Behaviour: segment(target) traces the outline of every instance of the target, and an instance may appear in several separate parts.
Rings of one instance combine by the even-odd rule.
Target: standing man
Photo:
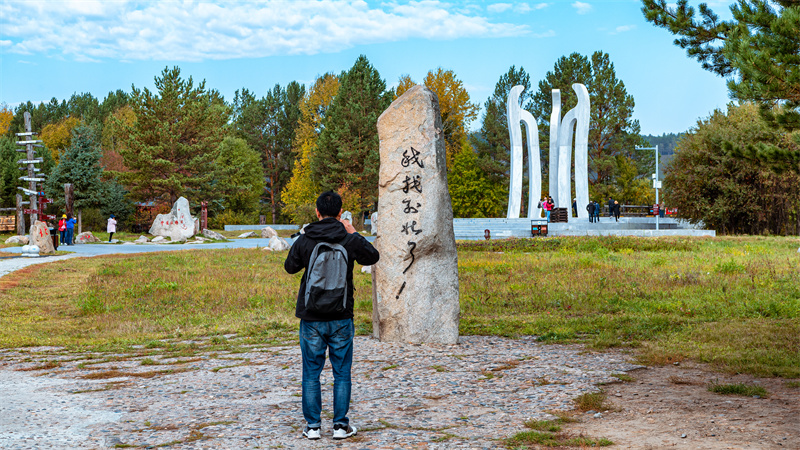
[[[609,218],[614,217],[614,201],[610,195],[608,198],[608,212]]]
[[[590,201],[586,208],[588,212],[589,218],[589,222],[592,223],[594,222],[595,206],[594,202]]]
[[[77,221],[72,215],[71,213],[68,213],[65,225],[66,225],[66,245],[74,245],[74,228]]]
[[[293,244],[283,266],[288,273],[293,274],[306,269],[301,280],[296,307],[296,317],[300,318],[299,338],[302,356],[302,405],[303,415],[307,423],[302,435],[309,439],[319,439],[321,423],[321,388],[319,378],[325,363],[325,354],[327,349],[334,377],[333,396],[333,439],[344,439],[356,434],[356,428],[350,425],[347,415],[351,396],[351,372],[353,352],[354,322],[353,271],[355,261],[362,265],[372,265],[379,261],[379,253],[363,236],[359,235],[349,221],[340,220],[342,212],[342,198],[332,190],[321,194],[316,202],[316,215],[320,221],[309,224]],[[313,254],[315,263],[321,260],[318,251],[320,242],[341,245],[346,253],[346,286],[341,310],[322,312],[316,311],[311,303],[306,303],[306,287],[309,275],[308,267]],[[312,277],[317,277],[317,272],[313,271]]]

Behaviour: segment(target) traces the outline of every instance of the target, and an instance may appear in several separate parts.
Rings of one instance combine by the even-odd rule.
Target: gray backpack
[[[306,274],[305,309],[310,312],[321,315],[342,313],[346,310],[347,294],[348,255],[344,246],[352,237],[348,234],[340,243],[319,242],[314,247]]]

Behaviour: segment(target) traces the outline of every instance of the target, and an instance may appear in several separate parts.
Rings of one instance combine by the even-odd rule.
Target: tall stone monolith
[[[378,119],[380,146],[379,196],[377,218],[380,224],[375,244],[381,255],[380,261],[373,266],[373,332],[380,341],[418,343],[456,344],[458,339],[459,313],[459,292],[457,258],[453,227],[452,207],[447,184],[445,146],[437,95],[423,86],[415,86],[398,98]]]

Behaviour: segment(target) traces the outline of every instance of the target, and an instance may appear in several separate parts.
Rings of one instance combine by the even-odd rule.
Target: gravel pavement
[[[0,352],[0,371],[3,405],[0,409],[0,449],[154,447],[167,445],[177,449],[256,448],[328,448],[334,443],[331,437],[332,374],[328,365],[323,372],[323,438],[313,443],[301,437],[303,423],[300,399],[301,364],[299,347],[293,342],[252,346],[232,352],[210,351],[179,358],[142,353],[138,355],[61,354],[57,349],[21,349]],[[529,337],[518,339],[475,336],[462,337],[458,346],[382,343],[370,337],[355,338],[351,423],[359,429],[358,435],[336,445],[341,448],[368,449],[417,448],[501,448],[502,440],[524,429],[524,420],[551,418],[546,411],[572,409],[572,398],[597,389],[596,383],[615,381],[612,374],[638,368],[616,353],[590,353],[577,346],[542,345]]]

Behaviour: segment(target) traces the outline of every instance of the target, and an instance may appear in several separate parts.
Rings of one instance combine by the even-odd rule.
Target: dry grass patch
[[[126,372],[115,369],[91,373],[82,376],[79,378],[88,379],[103,379],[127,377],[146,378],[150,378],[184,372],[191,370],[190,368],[179,368],[177,369],[171,369],[155,371],[137,372]]]

